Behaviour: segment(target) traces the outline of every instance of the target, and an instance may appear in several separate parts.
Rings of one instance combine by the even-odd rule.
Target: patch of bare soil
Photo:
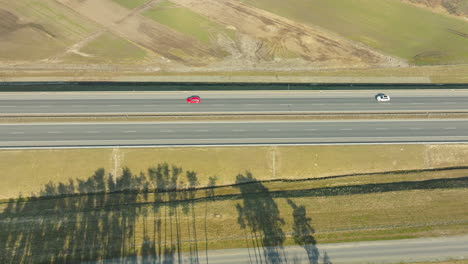
[[[218,43],[232,55],[212,67],[228,70],[234,68],[243,69],[247,68],[256,69],[289,69],[293,70],[317,68],[347,68],[377,66],[401,66],[407,64],[398,59],[383,55],[364,46],[350,41],[318,28],[303,25],[259,9],[245,5],[237,1],[225,0],[172,0],[175,2],[230,28],[236,29],[241,35],[236,42],[220,37]],[[281,56],[281,54],[290,53],[292,58],[286,58],[289,56]]]
[[[466,38],[468,38],[468,33],[463,32],[456,30],[448,28],[445,30],[453,34]]]
[[[4,37],[12,33],[21,29],[29,28],[32,29],[42,32],[50,36],[51,37],[55,37],[53,33],[48,31],[42,25],[34,23],[26,23],[21,21],[19,17],[12,13],[6,10],[2,9],[0,9],[0,37]]]
[[[468,19],[468,0],[399,0],[401,1],[412,4],[422,7],[427,8],[435,12],[448,14],[461,17]]]
[[[165,57],[170,60],[190,65],[204,65],[211,60],[215,60],[216,51],[189,36],[182,34],[167,27],[156,23],[149,19],[141,16],[128,18],[119,25],[119,33],[150,50]]]
[[[58,42],[54,33],[43,25],[39,23],[33,23],[23,18],[8,10],[0,8],[0,62],[3,64],[18,63],[27,62],[46,57],[54,53]]]
[[[388,67],[407,66],[405,62],[397,58],[384,55],[365,46],[351,41],[319,28],[304,25],[233,0],[171,0],[174,2],[204,16],[236,32],[234,39],[221,32],[212,32],[213,40],[211,44],[203,43],[190,36],[158,23],[142,15],[142,13],[158,4],[162,0],[152,0],[139,7],[132,10],[127,9],[110,0],[54,0],[85,18],[98,24],[96,30],[76,40],[60,53],[40,62],[42,68],[37,68],[38,62],[31,62],[31,70],[45,70],[58,68],[64,71],[71,69],[86,71],[122,71],[122,65],[98,65],[86,64],[86,58],[91,56],[80,50],[105,32],[110,32],[146,50],[148,55],[143,64],[127,64],[128,70],[146,72],[160,71],[173,72],[218,72],[249,71],[303,71],[329,69]],[[4,10],[0,15],[0,44],[2,35],[12,34],[22,28],[30,28],[54,37],[40,24],[26,23],[10,12]],[[83,61],[75,65],[66,65],[63,59],[69,52],[83,57]],[[29,65],[23,64],[23,70]],[[27,39],[21,41],[27,44]]]
[[[75,10],[84,16],[96,22],[111,32],[132,42],[162,57],[160,63],[167,64],[170,66],[174,64],[178,66],[182,64],[193,66],[202,66],[215,59],[217,51],[203,44],[191,37],[180,33],[139,14],[146,9],[138,8],[135,10],[129,10],[118,5],[110,0],[101,0],[97,1],[85,0],[58,0],[63,4]],[[144,6],[148,8],[159,1],[152,1]]]

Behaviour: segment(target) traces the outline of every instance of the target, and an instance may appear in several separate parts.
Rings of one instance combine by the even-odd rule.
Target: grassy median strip
[[[142,122],[159,122],[182,121],[186,122],[195,121],[255,121],[259,120],[272,121],[278,121],[295,120],[299,121],[330,120],[377,120],[422,119],[468,119],[468,112],[462,111],[447,112],[427,111],[420,111],[418,112],[384,112],[380,113],[376,112],[362,113],[287,113],[266,114],[250,113],[239,114],[217,113],[165,115],[159,114],[141,114],[137,113],[123,114],[99,114],[91,115],[69,114],[43,115],[0,115],[0,123],[23,123],[46,122]]]

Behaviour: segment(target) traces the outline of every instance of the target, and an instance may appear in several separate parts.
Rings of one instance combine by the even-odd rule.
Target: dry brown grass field
[[[467,169],[396,173],[391,175],[375,174],[372,178],[360,175],[346,176],[333,179],[315,179],[278,184],[274,182],[259,181],[249,172],[237,175],[235,184],[229,187],[197,189],[199,174],[195,171],[182,172],[188,169],[159,163],[146,174],[133,174],[126,169],[121,176],[111,179],[101,169],[90,178],[71,182],[52,182],[42,187],[41,197],[12,200],[1,203],[0,224],[0,259],[43,262],[80,261],[151,255],[164,256],[160,259],[169,259],[182,252],[189,252],[202,259],[205,250],[242,247],[252,247],[262,253],[269,246],[282,246],[294,244],[303,239],[319,249],[321,243],[440,236],[466,234],[468,219],[464,205],[467,198],[468,181],[466,175]],[[213,185],[217,185],[217,177],[210,179]],[[180,189],[175,188],[179,182],[185,182]],[[303,230],[299,234],[294,230]]]
[[[50,182],[65,182],[71,179],[87,179],[97,168],[102,168],[114,175],[119,175],[124,167],[136,173],[146,173],[148,169],[156,164],[165,162],[197,171],[199,175],[199,187],[208,186],[210,177],[218,177],[218,185],[229,185],[234,183],[237,174],[249,171],[259,180],[278,179],[305,179],[357,173],[376,173],[390,171],[429,169],[468,165],[468,146],[464,145],[369,145],[367,146],[314,146],[292,147],[283,146],[273,147],[222,147],[198,148],[194,147],[180,148],[147,148],[79,149],[23,150],[0,150],[0,161],[3,183],[0,187],[0,199],[16,198],[20,193],[24,196],[39,192],[42,186]]]
[[[128,258],[155,255],[162,259],[170,259],[183,251],[203,259],[205,250],[242,247],[248,247],[261,253],[271,246],[287,246],[304,241],[319,249],[322,243],[443,236],[467,233],[468,216],[465,205],[468,198],[468,145],[369,145],[365,146],[254,147],[87,149],[34,150],[4,150],[0,152],[2,175],[0,210],[0,262],[59,262],[92,261],[114,258]]]

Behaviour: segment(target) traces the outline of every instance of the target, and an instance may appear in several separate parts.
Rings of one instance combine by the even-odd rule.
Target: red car
[[[186,101],[188,103],[200,103],[201,101],[200,97],[198,96],[191,96],[187,98]]]

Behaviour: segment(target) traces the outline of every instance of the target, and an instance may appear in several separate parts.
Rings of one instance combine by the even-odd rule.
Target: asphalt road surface
[[[424,120],[380,121],[372,120],[368,121],[310,121],[290,122],[286,121],[268,122],[185,122],[131,123],[64,123],[8,124],[0,124],[0,146],[58,146],[87,145],[91,146],[108,145],[163,145],[174,144],[178,145],[195,144],[225,144],[268,143],[322,143],[331,142],[335,143],[372,142],[429,142],[468,141],[468,120]]]
[[[430,261],[439,260],[468,258],[468,236],[463,236],[459,237],[430,238],[414,239],[407,239],[388,241],[362,242],[354,243],[344,243],[317,245],[316,247],[319,253],[318,259],[319,263],[326,263],[324,256],[331,263],[335,264],[342,263],[397,263],[405,261]],[[261,249],[259,252],[264,254],[263,256],[257,252],[257,258],[252,249],[239,249],[210,251],[208,257],[210,263],[275,263],[272,261],[268,261],[268,252],[278,252],[280,256],[280,263],[313,263],[314,257],[309,258],[304,247],[296,246],[290,246],[283,249]],[[308,247],[312,251],[314,247]],[[184,263],[191,263],[185,260]]]
[[[468,258],[468,236],[462,236],[431,238],[405,239],[397,240],[360,242],[310,245],[308,247],[294,246],[288,246],[280,248],[265,248],[249,249],[245,248],[233,249],[200,251],[195,256],[191,256],[187,253],[182,255],[180,262],[177,255],[171,256],[167,256],[163,259],[169,263],[206,263],[218,264],[286,263],[292,263],[297,264],[304,263],[336,264],[345,263],[349,264],[360,263],[392,263],[432,261],[439,261],[451,259],[464,259]],[[117,262],[134,263],[144,263],[140,258],[128,258],[126,259],[110,259],[98,263],[113,263]],[[310,254],[308,256],[306,249],[310,252],[318,252],[318,255]],[[150,256],[145,261],[152,261]],[[276,253],[279,257],[275,258]]]
[[[203,113],[226,112],[326,112],[417,111],[459,111],[468,110],[468,90],[398,90],[386,92],[391,98],[390,102],[379,102],[375,100],[376,91],[292,91],[286,92],[282,91],[218,92],[97,92],[36,93],[0,93],[0,114],[54,114],[125,113]],[[186,104],[185,99],[193,94],[201,96],[203,102],[199,104]]]

